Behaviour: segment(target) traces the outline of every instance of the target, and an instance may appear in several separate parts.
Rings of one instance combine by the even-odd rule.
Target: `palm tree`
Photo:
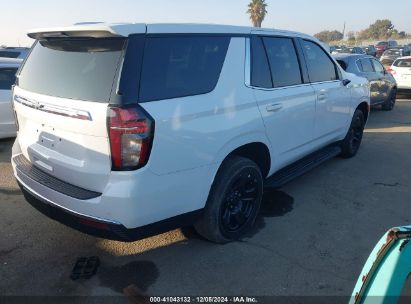
[[[250,16],[250,19],[255,27],[261,27],[262,23],[265,18],[267,11],[266,9],[268,5],[265,1],[266,0],[252,0],[248,6],[248,8],[247,12]]]

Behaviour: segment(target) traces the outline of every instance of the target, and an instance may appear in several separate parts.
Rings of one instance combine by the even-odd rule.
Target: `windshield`
[[[380,42],[376,45],[379,46],[387,46],[388,44],[388,42]]]
[[[65,98],[90,101],[103,102],[109,102],[113,86],[116,80],[126,41],[126,39],[120,38],[114,38],[60,39],[62,38],[42,41],[37,41],[30,55],[20,73],[18,77],[18,81],[19,87],[36,93]]]

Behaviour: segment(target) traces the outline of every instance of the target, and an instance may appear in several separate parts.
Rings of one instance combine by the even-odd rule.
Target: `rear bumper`
[[[405,83],[397,82],[397,88],[400,90],[411,90],[411,83]]]
[[[34,173],[27,169],[21,168],[22,164],[17,161],[19,157],[23,157],[17,138],[12,151],[12,164],[15,176],[27,200],[35,207],[48,216],[66,225],[76,229],[96,236],[124,241],[132,241],[194,223],[202,213],[208,195],[210,185],[203,180],[199,181],[198,176],[210,175],[211,169],[206,167],[163,176],[159,176],[144,168],[135,172],[113,172],[103,193],[87,193],[86,188],[79,192],[74,187],[60,180],[55,181],[52,176],[44,176],[40,173],[48,174],[40,170],[33,169]],[[32,162],[27,161],[30,168]]]
[[[139,240],[184,226],[190,225],[200,218],[202,214],[202,210],[198,210],[138,228],[132,229],[128,229],[120,224],[90,217],[67,210],[51,204],[33,193],[18,181],[19,185],[27,202],[40,212],[50,218],[78,231],[101,238],[126,242],[131,242]]]

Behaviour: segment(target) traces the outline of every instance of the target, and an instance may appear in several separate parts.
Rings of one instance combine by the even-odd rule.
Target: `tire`
[[[396,100],[397,92],[397,90],[395,89],[393,89],[390,95],[390,96],[387,101],[385,101],[382,105],[382,110],[387,111],[392,111],[394,108]]]
[[[254,224],[260,208],[263,194],[263,179],[261,171],[255,162],[243,157],[235,156],[229,156],[223,163],[218,172],[209,194],[203,216],[194,226],[197,232],[206,239],[213,242],[221,244],[227,243],[241,238],[248,233]]]
[[[350,127],[346,136],[344,140],[342,141],[341,146],[342,151],[341,156],[344,158],[349,158],[354,157],[357,153],[360,147],[362,141],[365,123],[364,115],[362,111],[357,109],[354,114]]]

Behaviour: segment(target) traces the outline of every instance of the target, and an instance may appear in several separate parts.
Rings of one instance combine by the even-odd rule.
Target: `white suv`
[[[194,224],[198,232],[211,241],[222,243],[241,238],[252,226],[259,211],[264,185],[278,187],[322,161],[340,154],[350,158],[358,151],[369,112],[369,89],[367,80],[344,72],[315,38],[295,32],[212,25],[154,24],[88,24],[62,28],[43,29],[31,32],[29,36],[37,40],[18,77],[14,92],[14,104],[19,126],[18,136],[13,148],[12,161],[15,175],[28,201],[43,213],[81,231],[108,238],[130,241],[185,225]]]

